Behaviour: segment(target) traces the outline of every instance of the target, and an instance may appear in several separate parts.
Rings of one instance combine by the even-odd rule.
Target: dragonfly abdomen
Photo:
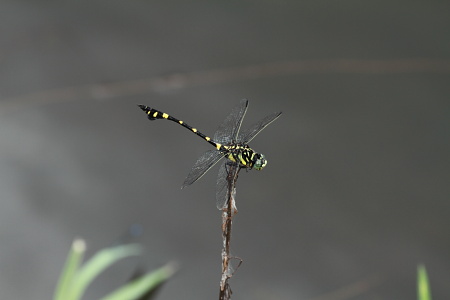
[[[138,105],[148,116],[148,120],[164,119],[172,121],[186,128],[192,132],[199,136],[212,145],[218,150],[222,150],[222,145],[213,141],[212,140],[211,138],[205,135],[199,131],[195,128],[189,125],[183,121],[171,116],[171,115],[162,112],[153,108],[143,105]]]

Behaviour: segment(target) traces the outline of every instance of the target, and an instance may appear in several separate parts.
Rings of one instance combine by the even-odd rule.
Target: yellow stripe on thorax
[[[232,161],[235,162],[236,162],[236,161],[233,155],[230,153],[227,158]]]

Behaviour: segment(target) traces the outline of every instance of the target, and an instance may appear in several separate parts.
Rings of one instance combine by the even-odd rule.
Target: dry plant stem
[[[223,239],[222,260],[222,274],[220,284],[220,289],[219,300],[224,300],[231,299],[232,292],[228,280],[233,276],[233,271],[229,261],[233,258],[230,254],[231,231],[232,229],[232,219],[237,213],[235,202],[235,194],[236,190],[235,186],[240,168],[239,166],[235,165],[230,165],[227,178],[228,184],[228,193],[227,206],[222,211],[222,235]]]

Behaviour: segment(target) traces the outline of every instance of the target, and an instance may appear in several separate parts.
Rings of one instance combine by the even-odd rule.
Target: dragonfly
[[[255,151],[247,144],[254,139],[260,132],[281,115],[281,112],[276,112],[268,115],[247,129],[241,132],[241,127],[243,119],[247,111],[249,103],[247,99],[243,99],[231,112],[219,127],[212,138],[202,133],[196,128],[189,125],[183,121],[163,112],[145,105],[137,105],[147,114],[148,120],[166,119],[174,122],[184,127],[198,136],[213,146],[214,148],[203,153],[197,160],[183,183],[182,188],[191,185],[198,180],[215,165],[224,158],[225,160],[219,170],[216,188],[216,205],[219,210],[223,210],[227,203],[228,196],[227,181],[228,170],[233,166],[240,168],[262,170],[267,164],[267,160],[264,155]]]

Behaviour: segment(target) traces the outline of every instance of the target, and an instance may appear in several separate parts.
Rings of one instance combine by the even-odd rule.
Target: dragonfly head
[[[255,155],[253,159],[253,168],[257,170],[260,170],[264,168],[267,164],[267,160],[266,160],[264,155],[263,154],[255,153]]]

